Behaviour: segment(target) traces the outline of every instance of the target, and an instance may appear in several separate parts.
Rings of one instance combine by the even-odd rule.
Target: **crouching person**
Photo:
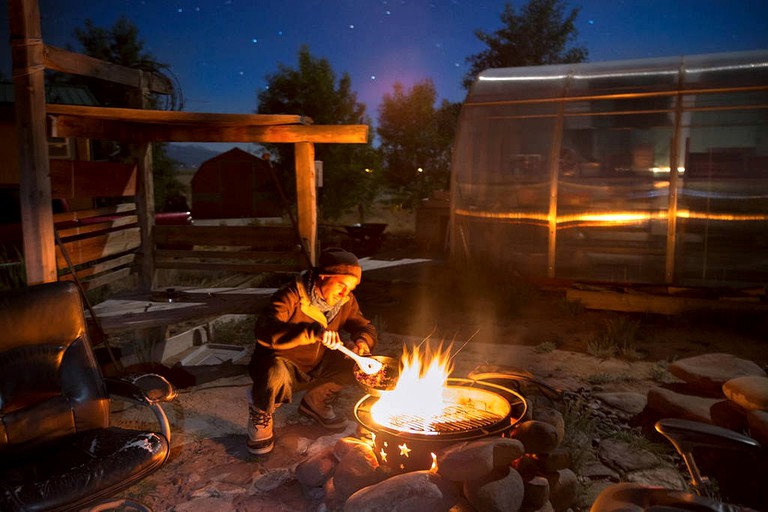
[[[342,388],[354,382],[352,361],[336,349],[341,342],[340,331],[349,334],[348,348],[361,355],[368,355],[378,339],[373,323],[364,317],[352,292],[361,280],[361,268],[356,255],[341,249],[329,249],[321,253],[318,266],[301,274],[293,281],[277,291],[257,321],[255,349],[249,365],[249,370],[253,383],[250,395],[247,445],[250,452],[257,455],[269,453],[274,448],[273,415],[279,404],[290,402],[294,391],[301,388],[308,388],[299,406],[299,412],[311,418],[328,429],[339,429],[345,426],[346,418],[333,409],[333,402]]]

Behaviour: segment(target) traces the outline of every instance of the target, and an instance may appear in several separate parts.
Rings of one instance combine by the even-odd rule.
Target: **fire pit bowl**
[[[410,471],[430,468],[433,462],[432,454],[452,444],[493,436],[504,437],[526,414],[528,407],[526,399],[516,391],[497,384],[469,379],[450,378],[443,398],[447,403],[441,415],[427,419],[404,415],[386,424],[377,423],[370,412],[379,398],[370,394],[363,397],[355,406],[355,417],[361,428],[361,437],[371,436],[374,450],[380,462],[396,471]]]
[[[383,364],[382,370],[377,373],[369,376],[356,365],[353,372],[357,382],[368,395],[376,396],[380,396],[381,392],[393,389],[396,385],[399,374],[399,362],[394,358],[387,356],[375,355],[369,356]]]

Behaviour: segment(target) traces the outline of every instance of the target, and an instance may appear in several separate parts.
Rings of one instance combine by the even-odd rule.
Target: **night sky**
[[[185,111],[251,114],[257,107],[257,93],[265,87],[265,76],[277,70],[279,62],[296,68],[298,48],[307,43],[313,56],[327,58],[338,76],[347,71],[360,101],[367,105],[367,114],[375,121],[380,98],[398,81],[408,86],[427,77],[434,81],[440,99],[463,101],[465,93],[460,83],[467,70],[466,57],[486,49],[473,33],[476,28],[490,33],[502,27],[499,17],[505,2],[487,0],[40,0],[44,42],[57,46],[74,45],[73,32],[89,17],[99,27],[110,28],[120,15],[125,15],[136,25],[147,50],[161,62],[171,65],[181,84],[185,99]],[[768,48],[768,0],[571,0],[567,5],[582,8],[577,20],[578,42],[589,50],[589,61],[601,61],[761,49]],[[6,44],[0,59],[0,70],[6,78],[10,77],[10,52]],[[2,14],[3,40],[8,41],[7,5]]]

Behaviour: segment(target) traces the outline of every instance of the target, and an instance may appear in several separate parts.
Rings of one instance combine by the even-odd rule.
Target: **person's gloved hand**
[[[323,334],[321,339],[321,343],[331,350],[336,350],[342,343],[341,339],[337,331],[326,330]]]
[[[319,323],[315,322],[310,325],[307,329],[307,339],[306,344],[312,344],[318,341],[322,341],[324,334],[327,330]]]
[[[355,342],[354,346],[353,351],[359,355],[363,356],[367,356],[371,354],[370,348],[368,344],[365,340],[360,339]]]

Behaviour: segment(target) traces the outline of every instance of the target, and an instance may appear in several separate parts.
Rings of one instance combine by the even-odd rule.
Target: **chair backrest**
[[[82,299],[74,283],[60,282],[32,286],[25,288],[0,292],[0,453],[10,453],[78,432],[96,428],[103,428],[109,426],[109,401],[104,382],[89,341]]]

